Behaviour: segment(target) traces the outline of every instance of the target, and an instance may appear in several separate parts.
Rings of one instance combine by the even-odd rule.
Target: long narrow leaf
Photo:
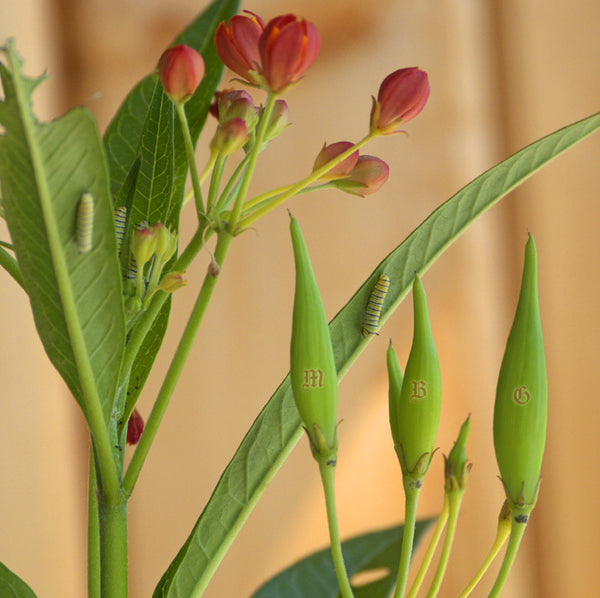
[[[373,286],[380,273],[385,271],[392,280],[386,302],[389,306],[382,315],[381,322],[385,321],[409,291],[415,271],[423,273],[458,236],[481,215],[522,182],[558,155],[600,128],[600,112],[557,131],[526,147],[486,172],[463,188],[431,214],[428,218],[379,264],[372,274],[330,323],[330,328],[339,378],[345,374],[369,341],[361,335],[362,316]],[[301,436],[300,420],[294,403],[288,375],[283,381],[254,422],[221,477],[210,499],[184,545],[158,584],[153,597],[188,598],[200,596],[227,550],[264,490]]]
[[[29,586],[16,575],[9,570],[6,566],[0,563],[0,596],[3,598],[36,598],[36,596]]]
[[[38,123],[31,112],[31,94],[41,79],[28,79],[21,75],[21,62],[10,43],[6,49],[10,69],[0,65],[5,100],[0,103],[0,122],[6,130],[0,138],[0,176],[7,222],[25,287],[30,299],[36,326],[46,352],[87,415],[90,409],[101,408],[106,422],[111,412],[124,348],[125,328],[121,287],[107,171],[100,139],[94,119],[86,109],[79,108],[50,123]],[[92,242],[90,251],[82,252],[78,249],[76,227],[78,206],[83,193],[90,193],[94,199],[91,227]]]

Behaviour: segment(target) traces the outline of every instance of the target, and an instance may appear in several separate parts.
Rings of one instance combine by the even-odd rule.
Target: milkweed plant
[[[48,357],[76,399],[90,431],[88,589],[91,598],[125,598],[128,590],[127,543],[128,504],[226,262],[232,241],[297,194],[332,189],[362,197],[378,192],[388,179],[389,166],[382,158],[362,153],[372,139],[401,133],[427,106],[431,85],[426,71],[400,64],[373,92],[370,113],[364,113],[365,134],[357,143],[343,140],[324,144],[302,179],[252,195],[250,184],[263,150],[287,132],[290,110],[285,98],[291,86],[310,85],[310,69],[320,50],[318,26],[290,13],[267,20],[240,8],[237,0],[214,0],[157,59],[157,68],[130,91],[102,137],[90,112],[81,106],[50,122],[39,122],[32,110],[32,95],[45,79],[26,77],[14,40],[2,46],[0,120],[1,215],[6,221],[10,237],[0,242],[0,264],[30,303],[37,330]],[[309,255],[313,252],[292,212],[289,217],[295,276],[290,372],[240,444],[243,451],[257,429],[275,440],[291,430],[296,441],[304,432],[322,478],[331,547],[311,557],[312,568],[301,561],[265,583],[253,596],[353,597],[352,576],[371,567],[370,558],[356,558],[368,549],[390,564],[384,577],[359,589],[362,597],[436,596],[442,585],[471,466],[466,446],[471,425],[492,430],[500,477],[507,499],[491,514],[500,513],[496,540],[460,596],[467,597],[496,557],[502,561],[490,595],[500,596],[539,493],[548,407],[544,351],[537,290],[537,253],[533,235],[526,243],[520,296],[499,373],[493,423],[465,419],[454,446],[438,449],[436,439],[444,395],[440,364],[430,320],[423,274],[468,225],[541,166],[600,127],[600,115],[593,115],[538,140],[479,176],[435,210],[377,266],[332,322],[328,323]],[[388,370],[390,443],[397,455],[405,498],[404,525],[342,541],[336,517],[334,482],[338,446],[345,442],[337,416],[338,382],[412,288],[414,319],[412,349],[403,369],[391,341],[381,358]],[[161,578],[154,597],[199,597],[265,487],[259,482],[241,498],[215,492],[183,546]],[[188,282],[186,271],[201,252],[212,256],[191,312],[150,413],[144,416],[136,406],[166,331],[174,293]],[[433,459],[444,459],[443,507],[435,523],[417,519],[417,500]],[[0,594],[17,598],[33,598],[35,592],[4,565],[0,565]],[[181,209],[188,200],[196,221],[195,232],[186,244],[178,237]],[[421,562],[411,562],[413,548],[431,523],[433,534]],[[279,467],[285,447],[273,440],[268,467]],[[207,164],[196,164],[195,148],[200,139],[210,148]],[[211,505],[233,516],[207,526]],[[206,119],[216,119],[216,131],[210,140],[200,136]],[[225,65],[237,78],[220,88]],[[228,484],[228,476],[247,475],[228,469],[218,484]],[[262,425],[270,409],[285,414]],[[417,572],[410,588],[407,583],[410,566]],[[124,445],[135,447],[127,460]],[[423,586],[428,569],[431,586]]]

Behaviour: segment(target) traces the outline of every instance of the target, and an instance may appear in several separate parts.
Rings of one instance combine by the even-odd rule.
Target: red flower
[[[280,92],[292,83],[296,82],[315,59],[319,51],[320,45],[320,36],[316,27],[312,24],[291,14],[287,14],[272,19],[267,25],[259,40],[259,47],[261,59],[261,72],[267,87],[274,92]]]
[[[345,192],[363,197],[374,193],[380,189],[387,180],[389,175],[389,166],[382,159],[369,155],[364,155],[359,157],[354,167],[350,172],[347,178],[339,179],[334,183],[335,187]]]
[[[325,144],[315,160],[313,167],[313,172],[319,169],[332,160],[353,146],[351,142],[340,141],[329,145]],[[359,158],[359,151],[357,150],[343,160],[324,175],[318,180],[333,180],[345,177],[350,173],[356,164]]]
[[[197,51],[187,45],[179,45],[167,49],[160,58],[158,65],[158,75],[169,98],[175,103],[182,103],[191,98],[204,75],[204,61]]]
[[[257,77],[260,63],[259,44],[259,39],[264,29],[264,23],[256,14],[244,10],[250,16],[236,15],[231,18],[228,26],[222,21],[215,32],[215,45],[217,53],[222,62],[231,70],[254,86],[259,82]]]
[[[379,89],[377,100],[373,99],[373,106],[371,111],[370,126],[372,132],[376,130],[384,134],[388,134],[396,132],[400,124],[404,123],[418,115],[425,105],[430,93],[430,89],[427,74],[416,67],[411,67],[397,70],[385,78]]]
[[[144,428],[144,420],[135,407],[128,421],[127,436],[126,441],[128,445],[133,445],[137,444],[142,433]]]
[[[280,92],[293,83],[297,81],[317,56],[320,46],[320,37],[315,25],[292,14],[283,15],[272,19],[265,27],[262,20],[252,13],[244,11],[251,16],[237,15],[231,18],[228,26],[223,22],[219,24],[215,34],[215,44],[218,56],[224,64],[251,85],[266,88],[274,92]]]

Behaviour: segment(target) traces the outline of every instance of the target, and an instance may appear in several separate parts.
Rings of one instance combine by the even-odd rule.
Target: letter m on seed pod
[[[296,220],[291,218],[290,228],[294,253],[296,272],[291,348],[291,383],[295,401],[301,418],[309,437],[313,455],[318,461],[334,459],[337,448],[336,428],[337,424],[337,375],[328,323],[302,232]]]

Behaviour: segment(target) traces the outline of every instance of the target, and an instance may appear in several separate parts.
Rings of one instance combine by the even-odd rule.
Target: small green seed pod
[[[514,320],[508,339],[498,379],[494,415],[494,442],[496,457],[507,496],[513,513],[521,511],[530,511],[536,501],[546,434],[547,414],[547,381],[544,348],[539,309],[537,281],[537,254],[534,239],[530,234],[526,247],[521,289]]]
[[[391,424],[396,449],[404,476],[408,475],[416,480],[421,479],[427,471],[433,455],[435,441],[439,424],[441,408],[441,371],[430,325],[425,292],[419,276],[415,275],[413,286],[414,320],[414,331],[413,342],[406,368],[399,400],[395,412],[395,421]]]
[[[320,462],[334,462],[337,449],[336,429],[337,425],[337,375],[328,323],[302,232],[296,220],[291,216],[290,228],[294,253],[296,272],[296,279],[291,346],[291,383],[297,407],[309,437],[313,456]]]
[[[398,410],[403,380],[403,376],[397,355],[390,341],[386,354],[386,358],[388,377],[389,389],[388,393],[389,397],[389,419],[394,445],[398,446],[399,442],[397,426],[398,418]]]

